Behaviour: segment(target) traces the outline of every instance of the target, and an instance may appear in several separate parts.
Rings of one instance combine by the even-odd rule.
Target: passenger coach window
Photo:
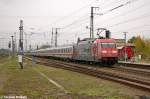
[[[67,52],[67,48],[65,48],[65,54]]]
[[[69,47],[67,50],[67,54],[69,51]]]
[[[101,43],[101,47],[104,48],[116,48],[116,44],[114,43]]]

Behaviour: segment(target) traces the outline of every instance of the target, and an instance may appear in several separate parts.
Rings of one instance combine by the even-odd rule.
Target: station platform
[[[119,64],[128,64],[139,65],[143,65],[150,66],[150,63],[143,63],[137,62],[125,61],[127,62],[123,61],[118,61]]]

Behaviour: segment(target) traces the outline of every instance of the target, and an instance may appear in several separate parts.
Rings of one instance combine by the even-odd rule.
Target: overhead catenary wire
[[[77,22],[80,21],[81,18],[84,16],[80,17],[78,20],[74,21],[71,23],[63,27],[62,29],[68,28],[69,26],[76,24]],[[116,7],[105,12],[104,14],[102,14],[103,15],[120,7]],[[88,15],[86,14],[86,15]],[[128,2],[127,2],[128,3]],[[123,5],[122,6],[123,6]],[[120,6],[121,7],[121,6]],[[84,15],[85,16],[85,15]],[[88,17],[89,17],[89,16]],[[85,20],[86,20],[86,19]]]
[[[86,5],[84,7],[82,7],[75,11],[69,14],[67,16],[64,17],[59,19],[59,20],[58,19],[56,23],[62,22],[61,21],[64,21],[65,19],[68,19],[72,14],[74,15],[74,14],[79,13],[82,9],[84,9],[89,6],[92,5],[95,1],[91,2],[90,4]],[[72,25],[75,25],[73,23],[75,23],[76,24],[77,22],[72,22],[72,23],[70,23],[71,25],[68,24],[68,26],[72,26]],[[101,5],[105,5],[105,3],[102,4]],[[112,4],[111,2],[110,4]],[[54,22],[52,24],[54,24]],[[121,1],[121,0],[118,0]],[[106,2],[107,3],[107,2]],[[100,6],[100,5],[99,5]],[[88,13],[87,14],[88,14]],[[63,18],[64,18],[64,19]],[[80,18],[79,19],[80,19]],[[60,20],[60,21],[59,20]],[[77,21],[77,20],[76,20]],[[67,25],[66,25],[67,26]],[[64,26],[63,27],[64,27]]]
[[[59,19],[54,22],[51,23],[53,24],[59,22],[63,20],[63,21],[72,15],[73,15],[80,12],[81,11],[94,3],[96,1],[93,1],[88,4],[70,13],[62,18]]]
[[[102,16],[113,11],[118,9],[122,7],[132,3],[136,1],[139,1],[137,0],[132,0],[128,1],[115,7],[113,7],[113,8],[108,10],[99,16]],[[66,27],[67,27],[74,24],[74,22],[69,25],[65,26]],[[75,22],[76,22],[76,21],[75,20]],[[63,27],[63,29],[64,29],[64,28]]]
[[[117,26],[118,25],[127,23],[131,21],[131,22],[142,19],[142,18],[145,19],[143,18],[148,18],[149,16],[149,14],[145,14],[147,13],[143,14],[141,15],[143,16],[139,16],[134,19],[135,18],[128,19],[120,23],[120,22],[113,25]],[[109,10],[108,12],[111,12],[117,9],[121,8],[136,1],[140,1],[138,0],[132,0],[133,2],[129,1],[123,4],[125,5],[122,5],[122,4]],[[146,7],[144,6],[149,4],[146,3],[130,11],[128,11],[129,13],[135,10],[142,9],[140,8]],[[81,35],[89,35],[86,33],[84,34],[80,34]],[[145,30],[143,31],[147,31],[149,30]],[[74,36],[72,33],[71,34]],[[70,34],[69,36],[71,36]],[[123,15],[123,14],[122,13],[122,15]],[[81,25],[81,24],[80,23],[80,25]],[[110,24],[110,26],[111,26],[111,25]],[[112,27],[113,27],[113,26],[112,25]],[[79,35],[79,34],[78,34],[78,35]]]
[[[51,23],[52,28],[53,26],[53,24],[60,23],[61,21],[65,21],[65,20],[70,18],[70,16],[74,15],[80,12],[89,6],[90,6],[95,2],[98,0],[93,0],[95,1],[91,0],[93,1],[89,3],[82,7],[81,7],[78,9],[74,11],[63,17],[58,19],[58,20],[55,21]],[[49,27],[51,25],[45,25]],[[40,28],[42,28],[41,26]],[[87,13],[88,15],[88,12]]]
[[[136,17],[134,18],[128,19],[124,21],[118,22],[120,23],[115,23],[115,24],[108,26],[104,26],[106,27],[110,27],[108,28],[120,25],[125,23],[132,22],[137,20],[142,19],[149,17],[150,17],[150,12],[147,13],[145,13],[141,16]]]
[[[115,3],[118,3],[124,0],[112,0],[112,2],[108,2],[108,0],[107,1],[107,3],[105,4],[101,4],[97,6],[104,8],[106,7],[106,8]]]
[[[58,22],[57,23],[59,23],[60,21],[63,21],[69,18],[71,15],[74,15],[75,13],[79,13],[80,11],[93,4],[96,1],[93,1],[90,4],[88,4],[69,14],[67,16],[64,17],[59,19],[59,20],[61,20],[59,21],[57,20]],[[105,3],[100,5],[105,5]],[[71,24],[71,26],[74,25],[74,24]],[[108,4],[112,4],[112,2]],[[54,24],[54,22],[51,23]],[[75,25],[77,22],[75,22]],[[64,20],[63,18],[65,18]],[[121,0],[118,0],[121,1]],[[106,2],[107,3],[107,2]],[[77,20],[76,20],[77,21]],[[68,24],[69,25],[69,24]],[[49,26],[49,25],[48,26]]]
[[[114,7],[113,8],[108,10],[104,12],[101,16],[111,12],[120,8],[128,5],[129,4],[136,2],[134,1],[139,1],[137,0],[132,0],[128,1],[124,3]]]
[[[101,22],[101,23],[105,22],[105,23],[109,21],[122,16],[126,14],[124,13],[128,13],[128,14],[132,12],[135,12],[142,8],[149,6],[150,1],[149,3],[144,3],[144,4],[133,9],[120,14],[107,19],[104,19],[96,22]]]
[[[133,32],[131,31],[135,32],[133,31],[138,32],[150,31],[150,29],[141,29],[145,26],[142,27],[138,26],[140,27],[136,27],[128,29],[116,31],[113,31],[113,33],[124,33],[122,32],[126,31]],[[85,32],[81,32],[83,33],[79,35],[82,36],[80,35],[84,36],[86,36],[90,35]],[[74,35],[68,35],[67,38],[69,38],[76,37]],[[136,28],[140,29],[141,30],[136,30]],[[150,26],[150,25],[149,24],[149,26]]]
[[[146,26],[150,26],[150,25],[145,24],[140,26],[129,28],[130,29],[120,30],[116,32],[122,32],[126,30],[127,31],[135,29],[140,29]],[[146,17],[147,17],[150,17],[149,14],[150,16],[149,12],[147,15],[146,13],[146,16],[145,15],[144,13],[145,18]],[[79,35],[81,36],[82,35],[89,35],[86,33],[81,32],[83,33]],[[137,18],[133,18],[136,19],[132,21],[139,20]],[[73,37],[75,35],[71,36],[73,35],[69,35],[69,37]],[[142,16],[138,17],[140,18],[144,17]],[[131,21],[127,21],[125,22],[129,22]],[[76,32],[78,31],[74,31],[74,33]],[[122,24],[123,24],[123,23],[122,22]],[[95,30],[96,32],[96,29]]]
[[[142,25],[134,27],[123,29],[116,31],[115,30],[116,33],[126,31],[133,31],[136,30],[134,31],[139,31],[139,29],[143,29],[145,27],[149,27],[150,25],[150,24],[146,24]]]
[[[85,8],[89,7],[87,6],[92,6],[92,4],[96,1],[94,1],[89,4],[84,6],[73,12],[64,17],[59,19],[57,22],[63,21],[61,20],[65,21],[62,19],[67,19],[69,17],[73,14],[73,15],[77,13],[78,13]],[[74,22],[72,22],[71,24],[72,26]],[[101,4],[101,5],[105,5],[106,4]],[[122,0],[120,0],[120,1],[121,1]],[[87,14],[88,14],[88,13],[87,12]],[[80,19],[80,18],[79,17],[79,19]],[[60,20],[61,21],[59,21],[59,20]],[[77,20],[76,19],[76,21],[77,21]],[[76,22],[75,21],[75,23],[76,23]],[[68,25],[69,27],[69,24]],[[66,24],[66,26],[67,26],[67,25]],[[65,26],[64,25],[64,27],[65,27]],[[99,5],[99,6],[100,6],[100,5]]]
[[[86,15],[85,13],[85,15],[79,18],[71,23],[66,25],[61,28],[61,29],[65,29],[73,25],[79,23],[77,22],[81,22],[87,20],[89,18],[87,13]],[[83,18],[85,19],[82,19]]]
[[[127,4],[128,4],[128,2],[126,3],[123,5],[123,4],[109,10],[102,14],[101,15],[101,16],[108,13],[121,7]],[[67,25],[62,28],[63,29],[67,28],[72,25],[77,24],[78,21],[82,22],[79,20],[76,21],[72,22],[72,23]],[[79,19],[80,19],[80,18],[79,17]],[[85,20],[86,20],[86,19],[85,18]]]
[[[71,29],[68,32],[62,32],[62,36],[64,33],[69,33],[70,32],[70,35],[75,35],[75,34],[73,34],[73,32],[71,32],[72,30],[77,30],[77,28],[74,27],[78,27],[79,26],[82,27],[80,26],[81,25],[83,26],[84,24],[86,24],[88,20],[88,18],[89,16],[87,16],[87,18],[86,17],[82,17],[86,19],[83,19],[78,21],[78,20],[75,20],[75,22],[72,22],[72,23],[68,24],[68,26],[66,25],[64,27],[62,27],[63,31],[65,30]],[[109,12],[115,11],[116,9],[123,8],[124,6],[121,4],[117,6],[112,8],[112,9],[108,10],[108,12],[106,13],[105,11],[105,14],[102,15],[104,15],[107,14]],[[124,24],[130,22],[130,20],[128,22],[126,22],[128,19],[124,21],[122,23],[119,22],[119,23],[112,24],[112,25],[115,25],[111,27],[119,26],[117,24],[121,25],[121,24]],[[131,4],[131,2],[129,2],[126,5]],[[137,1],[137,0],[134,0],[134,1]],[[133,0],[131,0],[132,2]],[[109,26],[111,26],[111,24]],[[74,28],[74,29],[71,28]],[[78,35],[79,35],[79,32]],[[131,21],[131,22],[133,22]],[[81,31],[81,30],[79,29]],[[87,34],[88,35],[88,33]],[[139,9],[140,9],[140,8]],[[136,10],[136,9],[135,9]],[[130,11],[129,12],[130,12]],[[68,17],[69,17],[69,16]],[[97,18],[97,17],[96,17]],[[138,19],[139,20],[139,19]],[[77,32],[77,31],[76,31]],[[75,33],[75,32],[74,32]],[[85,34],[86,34],[86,33]]]

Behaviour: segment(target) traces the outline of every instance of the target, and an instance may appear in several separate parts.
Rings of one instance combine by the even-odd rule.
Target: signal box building
[[[127,60],[130,60],[134,55],[134,50],[135,46],[133,44],[129,43],[126,44],[126,48],[125,45],[125,40],[123,39],[115,39],[117,44],[118,54],[119,61],[120,60],[124,60],[125,56],[125,47],[126,49],[126,53],[127,57],[126,55]]]

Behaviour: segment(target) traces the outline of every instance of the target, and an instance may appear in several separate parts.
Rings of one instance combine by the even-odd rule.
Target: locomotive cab
[[[118,51],[116,47],[116,43],[114,39],[99,39],[95,40],[95,41],[92,48],[94,49],[92,51],[94,52],[92,54],[95,59],[95,60],[107,63],[112,63],[112,64],[117,62],[118,58]]]
[[[114,43],[107,42],[103,43],[100,43],[99,46],[101,50],[100,49],[101,58],[105,60],[110,59],[108,58],[112,59],[116,58],[118,56],[118,52],[116,48],[116,44]]]

